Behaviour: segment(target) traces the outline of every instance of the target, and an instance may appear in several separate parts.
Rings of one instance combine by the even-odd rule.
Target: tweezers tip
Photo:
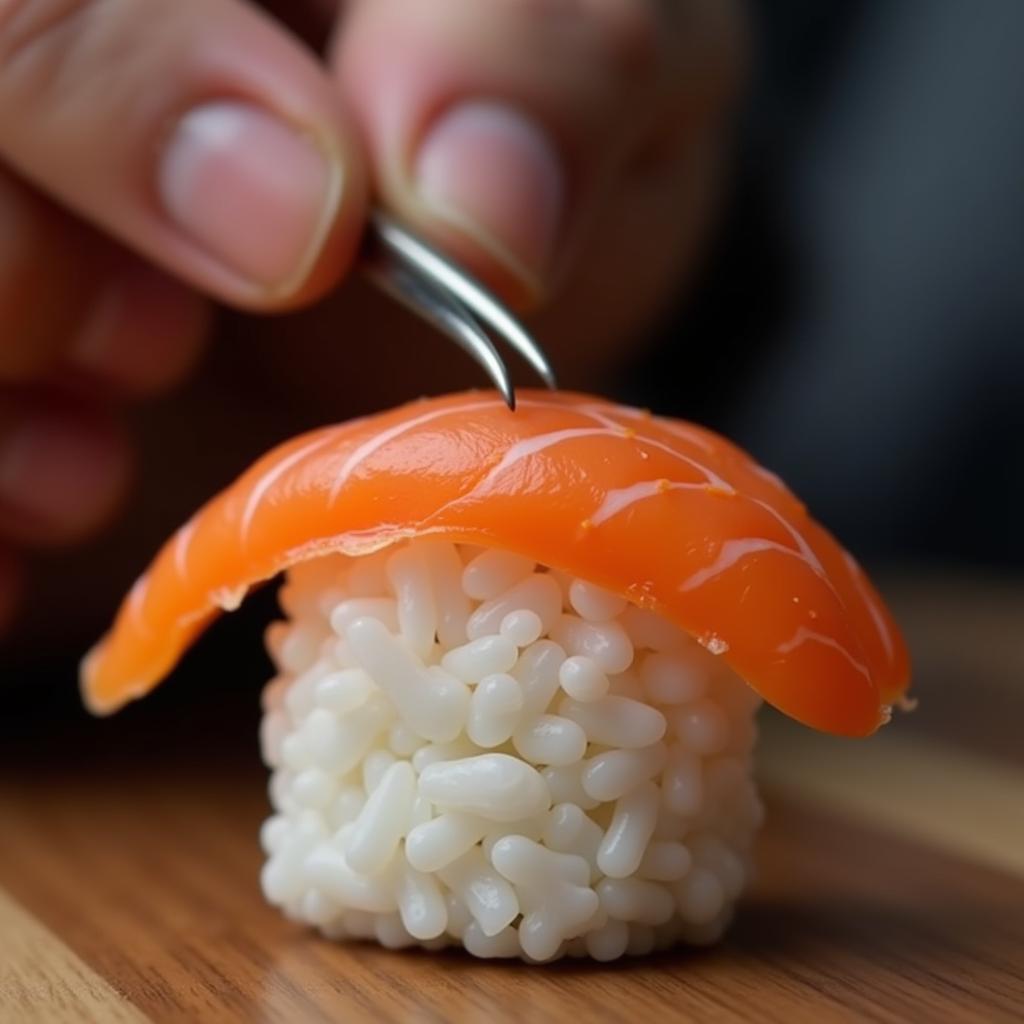
[[[372,241],[382,242],[385,251],[399,266],[386,266],[374,276],[394,294],[396,290],[400,298],[467,350],[488,373],[511,411],[516,409],[515,393],[505,366],[483,328],[488,327],[527,360],[549,390],[558,390],[555,374],[542,348],[519,321],[480,283],[381,211],[371,213]]]

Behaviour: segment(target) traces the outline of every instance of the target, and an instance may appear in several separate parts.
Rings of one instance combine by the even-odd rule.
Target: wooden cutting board
[[[1024,1020],[1024,703],[1024,588],[930,582],[896,588],[897,602],[918,656],[920,710],[864,744],[830,740],[766,716],[763,765],[769,815],[760,850],[760,876],[726,941],[712,950],[685,951],[607,966],[566,962],[543,968],[329,943],[278,916],[259,896],[257,828],[265,812],[265,779],[251,737],[209,693],[160,718],[160,707],[109,723],[57,723],[43,710],[6,723],[0,753],[0,1022],[213,1021],[541,1021],[588,1020],[1011,1022]]]

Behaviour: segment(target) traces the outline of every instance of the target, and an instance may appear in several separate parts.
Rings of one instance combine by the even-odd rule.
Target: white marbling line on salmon
[[[594,411],[606,410],[612,413],[624,416],[630,419],[639,419],[646,420],[651,418],[650,412],[640,408],[627,405],[623,405],[601,404],[589,402],[581,402],[578,408]]]
[[[704,475],[709,484],[735,492],[736,488],[701,462],[668,446],[662,441],[639,432],[636,428],[612,418],[608,413],[620,414],[632,419],[647,422],[653,419],[647,411],[628,406],[613,406],[603,407],[590,403],[568,406],[536,399],[523,400],[520,405],[553,408],[561,410],[569,409],[589,415],[597,422],[615,430],[617,436],[646,444],[687,463]],[[689,442],[706,453],[713,454],[713,450],[707,442],[685,427],[660,418],[653,420],[680,439]]]
[[[493,399],[438,409],[398,424],[372,437],[357,448],[341,467],[328,495],[328,507],[333,506],[341,490],[356,469],[369,457],[392,440],[418,427],[449,415],[478,411],[491,408],[505,409],[503,400]],[[538,399],[520,399],[517,404],[519,408],[541,408],[559,411],[582,411],[582,405],[576,406]],[[346,430],[369,417],[362,417],[343,426]]]
[[[183,582],[188,580],[187,561],[189,548],[196,529],[198,525],[197,517],[193,516],[184,526],[180,528],[175,539],[174,550],[174,562],[178,575]]]
[[[722,488],[725,492],[736,493],[735,488],[705,465],[655,439],[644,436],[617,424],[615,428],[573,428],[537,435],[519,442],[508,449],[502,459],[473,490],[468,493],[464,498],[476,498],[488,488],[497,477],[516,463],[564,441],[586,436],[603,436],[645,444],[658,449],[676,459],[684,462],[702,474],[709,485]]]
[[[638,432],[634,427],[611,418],[592,403],[567,404],[540,399],[522,399],[520,406],[548,409],[561,414],[572,413],[596,423],[610,425],[605,429],[556,431],[552,434],[590,434],[616,437],[659,450],[696,469],[710,484],[735,492],[735,488],[705,465],[661,441]],[[239,544],[245,544],[261,501],[276,480],[320,448],[347,438],[355,424],[351,422],[316,439],[289,455],[259,478],[246,501],[239,529]],[[500,399],[492,399],[436,410],[395,426],[360,446],[346,461],[330,493],[332,501],[359,464],[392,439],[433,420],[489,408],[505,408]],[[768,503],[756,499],[746,498],[759,504],[783,525],[801,551],[755,538],[737,543],[762,545],[761,549],[773,548],[802,559],[834,590],[832,584],[805,539]],[[639,491],[665,486],[653,480],[615,491],[610,489],[592,519],[601,523],[647,495]],[[129,613],[143,637],[153,636],[144,616],[151,580],[145,575],[136,580],[128,599]],[[178,533],[172,559],[183,581],[188,573],[188,557],[198,517],[193,517]],[[681,441],[699,445],[698,437],[686,434],[669,421],[654,420],[644,411],[609,406],[610,413],[627,418],[658,423]],[[877,608],[865,595],[861,575],[851,567],[858,590],[863,597],[888,654],[892,657],[893,641]],[[809,640],[834,646],[866,677],[868,673],[844,647],[826,637],[803,629],[790,641],[787,650]],[[775,484],[782,495],[790,495],[776,475],[750,461],[746,467]],[[540,435],[525,442],[541,450],[558,441],[543,441],[552,435]],[[702,489],[705,485],[671,480],[669,489]],[[692,578],[680,590],[701,585]],[[710,567],[695,575],[711,576]],[[732,561],[744,557],[748,552],[740,551]]]
[[[455,500],[460,501],[477,497],[491,485],[494,479],[516,462],[563,440],[583,436],[610,436],[633,440],[649,445],[689,465],[704,475],[708,483],[735,492],[734,487],[703,464],[653,438],[642,435],[606,415],[601,408],[590,403],[572,405],[536,398],[520,400],[519,407],[549,409],[563,413],[567,411],[579,413],[606,425],[605,429],[591,428],[571,428],[525,439],[507,450],[501,461],[468,493]],[[499,401],[493,400],[436,410],[395,426],[370,439],[356,449],[342,466],[328,496],[328,507],[332,507],[345,484],[360,464],[390,441],[422,425],[445,416],[501,406]],[[639,418],[647,416],[641,410],[630,410]]]
[[[447,502],[432,514],[432,519],[465,502],[479,498],[500,474],[517,462],[562,441],[583,436],[606,436],[648,445],[692,467],[704,476],[707,485],[694,483],[694,487],[712,486],[720,489],[725,493],[735,495],[739,493],[733,485],[699,461],[677,451],[659,440],[640,434],[633,428],[611,421],[615,427],[606,429],[590,428],[572,428],[537,435],[519,442],[508,449],[500,462],[477,484],[468,492]],[[526,400],[530,405],[564,409],[560,405],[534,400]],[[669,481],[680,487],[687,486],[689,482]],[[605,420],[590,407],[589,415]],[[584,409],[579,406],[571,409]]]
[[[131,615],[142,635],[149,635],[150,631],[144,617],[144,603],[149,589],[151,578],[147,571],[137,578],[128,595],[128,605]]]
[[[496,479],[517,463],[564,441],[593,436],[614,437],[623,437],[622,432],[613,429],[601,427],[582,427],[565,429],[537,435],[522,440],[508,448],[502,458],[473,489],[466,497],[477,497],[486,492]]]
[[[806,565],[806,560],[800,552],[781,543],[763,538],[736,538],[724,541],[714,562],[693,574],[678,586],[679,592],[689,592],[701,586],[732,568],[738,562],[752,554],[769,551],[776,551],[797,559]]]
[[[671,448],[662,441],[641,433],[634,427],[620,422],[592,403],[582,403],[577,406],[560,406],[554,403],[528,399],[521,404],[540,405],[563,409],[568,408],[589,414],[598,422],[623,431],[619,436],[647,444],[687,463],[702,473],[710,484],[734,491],[735,487],[719,476],[703,463]],[[693,430],[665,419],[653,418],[648,411],[628,406],[607,406],[609,412],[645,422],[655,422],[680,439],[688,442],[708,454],[713,454],[713,448]],[[786,493],[778,477],[774,477],[781,491]]]
[[[675,482],[663,479],[644,481],[625,488],[609,490],[598,509],[590,516],[591,526],[597,526],[620,514],[628,508],[648,498],[674,491],[681,490],[707,492],[708,488],[706,484]]]
[[[707,483],[724,491],[732,493],[738,493],[735,486],[698,460],[677,451],[662,441],[637,433],[632,437],[637,441],[642,442],[686,463],[699,472],[703,474]]]
[[[441,409],[437,409],[394,426],[369,439],[357,448],[341,467],[337,477],[328,495],[328,508],[333,506],[342,488],[360,464],[389,442],[415,428],[446,416],[492,408],[504,404],[496,399]]]
[[[869,612],[873,623],[880,638],[888,660],[891,664],[894,659],[894,649],[893,640],[888,626],[875,603],[870,597],[865,585],[865,577],[859,565],[850,553],[844,550],[844,558],[858,592]]]
[[[851,652],[836,640],[823,634],[810,630],[804,625],[799,626],[791,639],[779,645],[776,649],[778,654],[788,654],[808,642],[817,643],[835,650],[843,656],[859,674],[863,675],[865,679],[871,682],[871,675],[867,667],[855,658]]]
[[[586,411],[601,422],[635,431],[636,427],[631,423],[624,423],[612,417],[621,415],[626,421],[660,422],[647,410],[631,406],[615,405],[599,405],[592,403],[582,403],[575,408]],[[705,445],[697,445],[707,451],[711,451]]]
[[[774,472],[760,465],[755,462],[751,461],[750,466],[753,471],[759,476],[776,487],[782,495],[790,496],[791,493],[781,478]]]
[[[632,430],[632,428],[614,419],[595,406],[580,405],[573,411],[578,411],[592,419],[596,424],[621,431],[626,430]]]
[[[259,505],[270,486],[292,467],[321,447],[325,446],[336,439],[335,431],[325,436],[320,436],[284,458],[262,475],[254,485],[246,502],[239,527],[239,543],[244,546],[247,541],[254,517]]]
[[[675,436],[687,441],[707,454],[713,454],[714,449],[707,441],[693,430],[663,418],[659,418],[655,421],[664,429]]]
[[[816,554],[802,534],[775,508],[761,499],[751,498],[752,502],[765,510],[782,525],[792,538],[810,567],[826,586],[833,595],[841,608],[846,609],[846,602],[822,564]]]
[[[613,407],[610,412],[622,416],[626,419],[646,423],[653,422],[660,426],[680,440],[687,442],[704,453],[713,455],[714,451],[711,445],[694,431],[666,420],[652,417],[649,412],[631,407]],[[637,439],[656,445],[664,444],[648,436],[639,434],[636,426],[621,421],[599,411],[597,407],[590,405],[581,405],[580,409],[585,410],[603,424],[626,429],[634,433]]]
[[[577,408],[581,411],[585,411],[597,421],[616,430],[615,436],[645,444],[686,463],[703,474],[708,483],[726,490],[735,492],[734,486],[721,477],[702,462],[672,448],[660,440],[639,432],[637,428],[620,422],[601,412],[594,405],[582,405]],[[681,439],[690,441],[706,452],[711,453],[712,449],[705,444],[698,443],[697,439],[674,430],[670,431]],[[648,422],[651,417],[645,411],[623,407],[622,411],[629,410],[634,414],[633,418]],[[613,407],[612,412],[620,412],[619,407]],[[667,421],[659,421],[658,422],[668,427]]]
[[[804,538],[781,513],[769,504],[761,499],[751,498],[752,502],[767,511],[787,532],[792,538],[798,549],[814,572],[825,581],[829,583],[827,574],[816,554]]]
[[[708,484],[736,494],[734,486],[702,463],[607,416],[601,408],[591,403],[568,405],[539,398],[521,400],[521,406],[579,413],[607,426],[594,428],[571,428],[538,435],[519,442],[507,450],[499,463],[469,492],[455,502],[477,497],[491,486],[496,478],[518,462],[566,440],[589,436],[601,436],[625,439],[650,446],[684,462],[703,475]],[[328,496],[328,507],[333,505],[344,485],[359,465],[390,441],[423,425],[441,418],[501,406],[500,401],[493,399],[435,410],[394,426],[361,444],[343,464]],[[318,448],[337,437],[336,432],[325,438],[319,438],[285,458],[260,478],[247,500],[240,527],[242,544],[247,539],[253,517],[267,489],[290,468]],[[654,481],[607,494],[604,501],[591,518],[592,523],[599,524],[635,502],[666,489],[664,482]],[[765,502],[753,499],[781,523],[797,544],[799,553],[778,545],[778,549],[802,557],[815,572],[831,586],[817,558],[806,542],[780,514]],[[191,532],[186,526],[179,537],[176,562],[183,579],[185,572],[185,556]],[[696,445],[698,439],[668,423],[659,421],[671,433]],[[697,489],[704,485],[669,480],[669,489]],[[643,411],[617,407],[611,410],[642,419],[648,418]],[[705,581],[699,572],[682,586],[684,591]],[[746,549],[736,554],[737,559],[765,546],[750,549],[748,540]],[[703,571],[709,579],[719,562]]]
[[[518,462],[566,440],[589,436],[621,438],[650,446],[684,462],[703,475],[708,484],[736,494],[734,486],[701,462],[606,415],[602,408],[591,403],[568,405],[540,398],[522,400],[520,406],[578,413],[606,426],[591,428],[571,428],[538,435],[519,442],[507,450],[499,463],[467,494],[456,501],[477,497],[491,486],[496,478]],[[800,557],[831,586],[818,559],[802,537],[776,510],[762,500],[752,499],[779,521],[797,544],[799,551],[755,539],[726,542],[715,564],[694,575],[679,589],[688,590],[701,584],[747,554],[770,547]],[[390,441],[429,422],[448,416],[501,406],[501,401],[494,399],[435,410],[394,426],[361,444],[343,464],[328,496],[328,506],[333,504],[343,486],[360,464]],[[304,445],[266,472],[254,486],[245,506],[240,526],[240,540],[244,545],[260,502],[271,485],[292,467],[319,448],[337,439],[337,431]],[[666,490],[703,489],[705,485],[676,481],[658,481],[640,482],[632,487],[609,492],[591,518],[591,524],[600,524],[636,502]],[[186,557],[195,523],[191,522],[179,532],[174,561],[183,580],[187,572]],[[668,422],[659,420],[660,425],[679,438],[699,446],[700,439]],[[610,407],[610,411],[638,419],[648,419],[648,413],[626,407]]]
[[[635,421],[651,422],[650,414],[632,407],[603,405],[590,402],[584,402],[570,406],[560,406],[549,401],[537,400],[535,404],[562,410],[569,410],[589,418],[596,424],[613,429],[623,436],[628,438],[639,437]],[[535,400],[527,400],[528,405]]]

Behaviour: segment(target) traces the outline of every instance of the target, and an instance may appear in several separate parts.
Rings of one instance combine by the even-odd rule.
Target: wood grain
[[[928,739],[888,729],[860,744],[839,743],[786,721],[773,721],[760,759],[761,777],[792,796],[826,806],[842,807],[844,815],[879,824],[973,861],[1024,877],[1024,773],[1019,768]]]
[[[45,777],[2,792],[0,816],[8,826],[0,839],[0,875],[17,897],[103,977],[112,979],[134,1005],[154,1020],[384,1020],[560,1020],[574,1013],[599,1022],[687,1013],[701,1020],[739,1020],[756,1004],[759,1020],[912,1020],[914,1007],[928,1020],[1015,1021],[1024,1002],[1024,882],[774,795],[761,851],[762,877],[726,943],[712,951],[685,952],[610,968],[563,965],[543,970],[479,963],[458,955],[396,954],[366,946],[334,946],[279,918],[259,897],[256,830],[263,811],[261,770],[254,764],[230,764],[194,758],[121,777],[83,766],[60,785]]]
[[[944,746],[947,722],[934,729],[928,703],[933,673],[926,658],[921,667],[922,712],[891,727],[874,767],[856,744],[797,745],[792,732],[769,720],[765,731],[769,818],[760,847],[760,876],[725,942],[711,950],[687,951],[609,966],[563,963],[541,969],[476,961],[459,954],[393,953],[365,945],[334,945],[279,917],[259,897],[257,828],[266,811],[264,774],[253,747],[252,712],[207,695],[212,663],[196,663],[196,698],[174,708],[157,699],[119,720],[56,725],[46,717],[20,721],[0,749],[0,883],[18,903],[0,902],[0,964],[21,966],[0,976],[0,1021],[93,1019],[120,1021],[131,1010],[152,1021],[469,1021],[660,1020],[800,1022],[1020,1022],[1024,1005],[1024,873],[1019,873],[1019,817],[1009,821],[1024,773],[1015,757],[984,747],[985,728],[974,722],[969,742]],[[76,1018],[68,1017],[69,994],[102,1001]],[[1020,721],[1024,692],[1010,696]],[[996,804],[981,798],[996,787]],[[31,982],[35,966],[46,981]],[[28,998],[36,1017],[23,1013]]]
[[[0,965],[0,1010],[6,1019],[24,1023],[81,1024],[92,1021],[114,1024],[146,1024],[145,1016],[124,999],[36,919],[0,890],[0,932],[3,955]]]

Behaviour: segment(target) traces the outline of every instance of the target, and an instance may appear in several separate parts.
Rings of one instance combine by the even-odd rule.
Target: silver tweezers
[[[533,368],[549,388],[556,388],[554,373],[543,350],[522,325],[497,298],[466,272],[382,213],[371,214],[362,252],[363,268],[371,279],[387,293],[454,341],[484,369],[511,409],[515,409],[515,394],[507,368],[488,334],[487,329],[521,355]]]

